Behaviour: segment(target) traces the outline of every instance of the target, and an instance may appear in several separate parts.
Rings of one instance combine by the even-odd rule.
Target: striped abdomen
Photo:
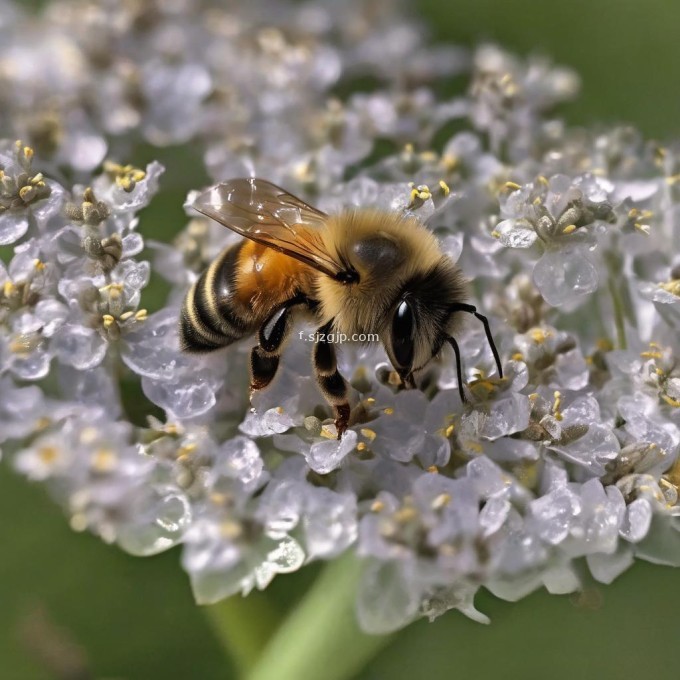
[[[238,265],[238,256],[245,242],[240,242],[229,248],[217,257],[192,286],[188,292],[181,310],[179,334],[181,348],[186,351],[195,352],[209,352],[231,344],[253,331],[248,312],[236,299],[236,269]]]

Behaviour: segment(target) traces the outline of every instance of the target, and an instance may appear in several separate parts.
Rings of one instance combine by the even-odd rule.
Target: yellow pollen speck
[[[284,411],[283,407],[279,406],[275,408],[275,411],[279,414],[283,414],[284,412]]]
[[[440,180],[439,185],[445,196],[448,196],[450,192],[450,188],[447,183],[443,180]]]
[[[503,189],[514,191],[521,189],[521,185],[511,181],[507,181],[503,186]]]
[[[670,176],[665,178],[667,184],[672,186],[680,181],[680,174],[675,174],[677,175]]]
[[[541,197],[537,197],[532,201],[533,205],[537,206],[541,205],[542,201]]]
[[[145,309],[141,309],[136,312],[134,316],[137,321],[141,321],[145,320],[148,316],[148,311]]]
[[[450,494],[446,493],[442,493],[437,496],[433,500],[431,504],[432,509],[439,509],[448,505],[452,501]]]
[[[375,398],[371,397],[369,397],[365,400],[368,405],[372,405],[375,404]]]
[[[238,522],[226,520],[220,524],[220,533],[222,537],[229,539],[235,539],[241,536],[242,532],[242,527]]]
[[[184,445],[178,449],[177,453],[178,457],[185,457],[193,453],[197,449],[197,445],[195,442],[191,442]]]
[[[37,431],[43,430],[47,428],[51,423],[50,418],[44,416],[37,419],[33,428]]]
[[[92,468],[99,472],[109,472],[115,468],[117,461],[117,455],[112,449],[106,448],[100,448],[93,453],[92,460]]]
[[[435,474],[439,472],[438,466],[432,465],[427,468],[427,472]]]
[[[377,433],[371,429],[367,428],[361,428],[360,433],[371,441],[375,440]]]
[[[517,361],[523,361],[524,358],[522,353],[518,352],[515,352],[511,357],[512,360]]]
[[[495,238],[500,238],[501,234],[501,233],[494,229],[491,233],[491,236]]]
[[[115,320],[113,316],[109,314],[106,314],[102,316],[102,321],[105,328],[109,328],[110,327],[114,324]]]
[[[43,271],[46,267],[45,263],[41,261],[42,260],[36,258],[33,263],[34,267],[37,271]]]
[[[385,508],[383,507],[385,507],[383,502],[379,500],[374,500],[371,505],[369,509],[373,512],[379,512]]]
[[[599,338],[596,343],[596,348],[600,351],[605,352],[612,351],[614,348],[613,344],[610,339],[603,338]]]
[[[362,452],[366,450],[366,444],[363,442],[359,442],[356,446],[357,451]]]
[[[109,293],[109,295],[114,294],[122,293],[124,289],[124,285],[120,283],[111,283],[101,287],[100,291]]]
[[[483,451],[483,446],[478,442],[472,440],[468,440],[465,444],[469,450],[470,450],[476,453],[481,454]]]
[[[650,235],[650,227],[649,225],[636,222],[634,225],[635,229],[642,233],[646,235]]]
[[[452,154],[444,154],[441,159],[441,163],[445,170],[451,172],[457,167],[459,163],[459,158]]]
[[[414,149],[413,144],[411,143],[407,143],[404,147],[404,152],[408,154],[409,154],[413,153]]]
[[[567,235],[573,233],[576,229],[577,228],[575,224],[570,224],[562,230],[562,233]]]
[[[538,183],[545,185],[543,186],[548,186],[549,184],[548,180],[545,176],[541,175],[539,175],[536,179]]]
[[[31,147],[27,146],[24,146],[23,151],[24,157],[30,160],[34,155],[34,151]]]
[[[664,290],[676,296],[680,297],[680,279],[674,279],[667,282],[659,283],[658,286]]]
[[[88,445],[92,444],[98,439],[99,435],[99,431],[94,427],[86,427],[81,431],[79,439],[81,444]]]
[[[391,415],[394,413],[394,409],[392,407],[388,407],[384,409],[383,408],[383,413],[387,415]]]
[[[445,435],[448,439],[452,435],[455,429],[455,425],[452,424],[448,426],[445,431]]]
[[[55,461],[58,457],[59,453],[59,449],[53,446],[41,446],[37,451],[38,455],[42,462],[49,465]]]
[[[394,518],[397,522],[401,523],[405,523],[413,519],[417,516],[417,510],[412,506],[408,505],[401,508],[394,513]]]
[[[529,334],[534,342],[541,344],[545,342],[548,337],[550,337],[551,333],[540,328],[535,328],[531,330],[530,329]]]
[[[16,285],[12,282],[8,280],[3,285],[3,293],[5,297],[11,297],[17,290]]]

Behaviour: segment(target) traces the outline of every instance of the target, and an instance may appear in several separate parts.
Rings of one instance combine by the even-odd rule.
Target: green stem
[[[354,555],[348,554],[329,563],[297,607],[286,619],[265,649],[259,662],[248,676],[248,680],[346,680],[353,677],[376,652],[390,640],[390,636],[370,636],[361,632],[356,621],[355,604],[357,588],[360,575],[360,566]]]
[[[273,609],[264,593],[256,591],[245,597],[236,595],[215,604],[202,608],[219,642],[238,670],[241,677],[245,676],[257,663],[265,646],[273,635],[281,620],[279,612]]]
[[[623,304],[621,297],[614,280],[610,277],[608,281],[608,285],[613,304],[614,317],[617,341],[617,345],[619,349],[623,350],[627,349],[627,341],[625,331],[625,316]]]

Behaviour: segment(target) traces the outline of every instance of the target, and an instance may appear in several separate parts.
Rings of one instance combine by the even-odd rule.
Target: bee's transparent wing
[[[216,185],[199,194],[191,205],[194,209],[247,238],[297,259],[325,274],[334,278],[343,279],[347,266],[330,255],[324,245],[319,231],[325,223],[327,216],[281,188],[267,181],[255,178],[241,178],[227,181]]]

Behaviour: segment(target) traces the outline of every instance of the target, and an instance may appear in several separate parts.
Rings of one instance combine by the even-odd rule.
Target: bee
[[[229,180],[203,191],[191,204],[194,209],[246,238],[224,250],[198,278],[187,293],[180,315],[179,334],[182,349],[189,352],[211,352],[257,332],[258,343],[250,353],[250,392],[267,387],[276,375],[282,350],[296,317],[304,316],[318,325],[312,365],[321,391],[334,410],[338,439],[347,428],[350,416],[347,383],[338,370],[335,348],[328,335],[378,334],[390,360],[405,387],[416,387],[414,375],[438,355],[447,342],[454,350],[460,398],[465,402],[459,346],[455,339],[462,313],[473,315],[482,322],[501,378],[502,368],[486,317],[467,301],[467,285],[459,268],[442,252],[434,234],[412,215],[366,208],[347,210],[335,215],[325,214],[270,182],[255,178]]]

